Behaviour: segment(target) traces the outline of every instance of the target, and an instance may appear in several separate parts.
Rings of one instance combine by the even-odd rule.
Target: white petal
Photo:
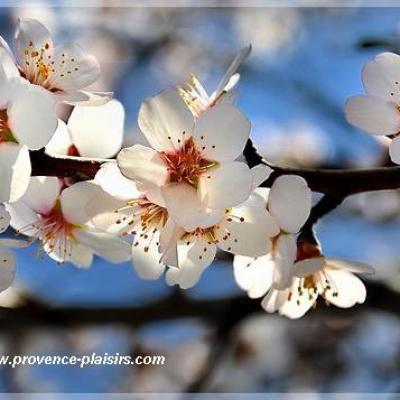
[[[29,153],[27,148],[14,143],[0,142],[0,202],[15,202],[24,194],[28,186],[31,172],[31,166]]]
[[[72,140],[81,155],[85,157],[106,158],[111,158],[119,151],[122,145],[124,130],[124,109],[121,103],[116,100],[113,100],[104,105],[95,107],[75,107],[68,121],[68,126]]]
[[[86,229],[87,230],[77,229],[74,233],[77,241],[93,250],[94,253],[112,263],[121,263],[130,260],[131,256],[131,245],[112,234]]]
[[[273,279],[274,287],[281,290],[287,288],[290,283],[292,275],[293,269],[293,265],[295,261],[297,253],[297,246],[295,236],[286,234],[282,234],[278,237],[273,254],[273,258],[275,263],[274,275]]]
[[[261,305],[264,309],[266,311],[270,313],[273,313],[279,310],[285,303],[288,299],[290,291],[290,289],[280,290],[275,289],[271,289],[266,296],[262,301]]]
[[[91,55],[86,54],[81,47],[73,43],[69,43],[56,47],[54,53],[55,71],[50,77],[51,86],[65,92],[82,89],[97,81],[100,75],[100,67],[95,57]]]
[[[144,194],[137,188],[135,183],[131,180],[122,175],[122,174],[116,162],[107,162],[102,165],[100,169],[97,173],[95,177],[95,182],[101,186],[104,191],[117,198],[126,200],[138,198]]]
[[[324,275],[321,274],[321,280],[328,279],[332,290],[321,291],[321,295],[329,302],[338,307],[345,308],[351,307],[358,303],[361,304],[366,300],[366,290],[362,281],[351,272],[339,269],[326,268],[324,271]]]
[[[15,239],[4,238],[0,239],[0,247],[4,247],[15,248],[19,249],[28,247],[30,245],[30,241]]]
[[[60,195],[61,207],[64,218],[70,223],[79,225],[88,222],[92,216],[87,206],[91,201],[97,197],[101,200],[103,195],[103,191],[100,186],[90,181],[84,181],[82,182],[78,182],[69,187],[65,188]]]
[[[395,137],[391,142],[389,146],[389,151],[390,157],[393,162],[397,164],[400,164],[400,137]]]
[[[252,190],[252,175],[249,168],[245,163],[235,161],[222,164],[208,170],[200,177],[198,188],[201,200],[205,207],[222,209],[238,205],[248,199]]]
[[[158,250],[159,232],[157,232],[152,241],[148,242],[135,242],[132,246],[132,262],[134,268],[138,274],[142,279],[151,280],[155,280],[159,278],[163,273],[165,269],[165,265],[160,261],[161,255]]]
[[[272,283],[274,264],[269,255],[267,256],[259,257],[255,259],[248,257],[238,255],[234,257],[233,266],[235,280],[240,287],[247,292],[250,298],[258,298],[265,295],[271,287]]]
[[[7,249],[0,249],[0,292],[8,288],[12,283],[14,279],[16,271],[16,267],[14,255]]]
[[[90,248],[89,248],[78,243],[72,243],[71,246],[70,250],[70,254],[68,256],[67,261],[71,262],[71,263],[80,268],[89,268],[91,265],[93,261],[93,253]]]
[[[159,151],[172,151],[178,149],[191,135],[194,123],[193,116],[179,94],[174,90],[166,90],[142,103],[139,113],[138,120],[139,127],[152,147]]]
[[[335,269],[343,269],[354,273],[367,274],[373,274],[375,273],[375,269],[371,266],[365,263],[343,260],[334,259],[330,258],[326,262],[329,267]]]
[[[247,58],[251,51],[251,44],[249,46],[242,48],[238,53],[228,68],[224,76],[218,85],[214,95],[214,97],[218,98],[220,94],[224,91],[229,91],[235,86],[239,79],[235,79],[235,85],[232,85],[231,80],[243,61]]]
[[[7,84],[7,81],[20,76],[18,69],[16,66],[11,54],[9,53],[10,52],[2,47],[0,49],[0,73],[2,90],[4,85]],[[0,95],[3,99],[4,94],[2,92]]]
[[[268,207],[271,214],[276,220],[283,231],[291,233],[297,233],[304,224],[310,214],[311,206],[311,191],[307,185],[307,182],[301,177],[293,175],[283,175],[276,179],[273,184],[269,193],[269,198]]]
[[[346,120],[353,125],[369,133],[379,135],[389,135],[394,134],[400,131],[400,114],[395,103],[388,102],[378,97],[361,95],[351,97],[346,101],[345,108]]]
[[[170,267],[166,274],[166,280],[169,285],[177,284],[183,289],[187,289],[194,286],[199,280],[203,272],[214,260],[216,253],[216,247],[214,243],[209,243],[207,238],[202,236],[188,238],[186,243],[184,239],[178,246],[179,268]]]
[[[234,207],[225,217],[224,221],[219,224],[219,228],[216,233],[217,239],[219,240],[218,245],[222,250],[251,257],[258,257],[267,254],[271,248],[270,238],[279,234],[279,227],[266,209],[261,207],[242,207]]]
[[[295,263],[293,267],[293,275],[300,278],[304,278],[308,276],[312,275],[316,272],[323,269],[325,265],[325,259],[322,255],[321,257],[316,257],[302,260]]]
[[[2,233],[8,229],[11,217],[3,204],[0,204],[0,233]]]
[[[47,145],[56,130],[58,124],[58,120],[55,111],[55,106],[54,101],[50,93],[38,86],[29,84],[19,85],[14,97],[7,111],[8,117],[8,123],[13,134],[20,144],[25,144],[30,150],[37,150]]]
[[[25,50],[42,52],[43,49],[45,57],[53,54],[53,42],[50,34],[46,27],[38,21],[34,19],[25,18],[18,21],[16,32],[17,58],[20,66],[24,69],[26,69],[25,60]]]
[[[201,115],[194,128],[194,136],[197,148],[201,150],[204,158],[221,162],[235,160],[242,152],[249,137],[250,129],[250,122],[236,107],[230,104],[219,104],[207,110]]]
[[[166,164],[158,152],[148,147],[140,145],[135,145],[131,147],[122,149],[117,156],[117,162],[121,171],[124,176],[140,183],[161,186],[166,183],[169,175],[168,173]]]
[[[267,204],[269,196],[269,194],[270,188],[259,187],[255,189],[254,189],[249,198],[243,204],[243,205],[253,207],[260,207],[267,208]]]
[[[200,201],[196,190],[188,184],[183,183],[181,184],[171,184],[167,185],[162,188],[163,194],[168,212],[177,225],[183,227],[186,231],[190,232],[198,228],[207,228],[222,220],[226,210],[209,210],[205,209]]]
[[[168,218],[168,219],[160,234],[159,247],[159,251],[162,256],[161,259],[164,264],[172,266],[177,266],[179,265],[177,248],[177,244],[180,238],[184,235],[185,231],[180,227],[176,225],[172,218]]]
[[[34,211],[41,214],[46,214],[52,210],[60,193],[62,182],[56,177],[30,177],[29,185],[25,194],[21,199],[24,203]]]
[[[303,294],[301,297],[299,294],[299,282],[300,282],[298,278],[294,278],[290,290],[291,295],[288,299],[279,309],[279,313],[291,319],[297,319],[303,316],[315,303],[317,298],[317,294],[311,295]]]
[[[73,144],[71,140],[69,132],[67,126],[64,121],[58,119],[58,125],[56,130],[53,136],[47,145],[45,149],[47,154],[54,156],[64,155],[68,155],[68,151]]]
[[[70,93],[55,93],[54,95],[58,102],[63,102],[70,105],[83,107],[84,106],[100,106],[105,104],[111,100],[114,92],[91,92],[80,90]]]
[[[371,61],[366,64],[362,72],[362,77],[364,88],[369,95],[378,96],[390,101],[399,102],[400,100],[400,58],[397,54],[386,52],[378,55]]]
[[[11,217],[10,226],[14,228],[18,233],[23,234],[27,236],[35,236],[37,230],[32,226],[38,222],[39,218],[37,214],[29,207],[21,201],[12,204],[8,204],[7,208],[9,212]]]
[[[273,169],[266,165],[260,164],[250,169],[253,179],[252,190],[254,190],[269,178],[273,171]]]

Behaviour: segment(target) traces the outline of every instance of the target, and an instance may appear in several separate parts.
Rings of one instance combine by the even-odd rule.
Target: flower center
[[[14,137],[10,128],[9,129],[8,121],[8,117],[7,110],[0,110],[0,143],[5,142],[12,142],[17,143],[17,141]]]
[[[169,182],[174,183],[180,183],[185,182],[193,186],[197,186],[199,177],[205,173],[209,168],[214,167],[218,163],[203,158],[202,154],[196,147],[192,138],[189,138],[180,149],[174,152],[160,152],[161,155],[167,165],[167,169],[169,173]]]

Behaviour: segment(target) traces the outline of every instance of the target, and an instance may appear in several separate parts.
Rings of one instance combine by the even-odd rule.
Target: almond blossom
[[[268,312],[272,313],[277,311],[282,315],[293,319],[301,317],[316,304],[319,295],[329,304],[342,308],[349,308],[358,303],[364,303],[366,296],[366,289],[361,280],[352,273],[373,273],[373,268],[365,264],[325,258],[321,253],[319,245],[313,245],[306,243],[299,243],[298,259],[292,266],[290,283],[287,288],[277,289],[273,283],[276,266],[267,256],[254,260],[243,257],[235,257],[234,263],[235,277],[240,287],[248,292],[248,295],[252,298],[264,297],[262,301],[263,308]]]
[[[31,169],[29,150],[37,150],[43,147],[49,142],[57,127],[57,120],[52,96],[42,88],[31,84],[19,76],[18,70],[13,63],[8,53],[0,47],[0,179],[0,202],[12,202],[18,200],[24,193],[28,185]]]
[[[243,61],[247,58],[251,51],[251,44],[249,46],[242,48],[228,68],[225,74],[217,86],[216,89],[210,96],[198,80],[195,75],[191,75],[190,80],[181,87],[178,87],[178,91],[194,116],[199,117],[201,113],[220,102],[224,102],[233,103],[234,99],[234,95],[233,90],[239,81],[240,75],[236,72]]]
[[[362,73],[362,78],[363,84],[366,94],[350,97],[347,101],[345,107],[346,117],[349,122],[359,128],[371,134],[388,136],[393,139],[390,144],[389,150],[390,156],[393,162],[400,164],[400,139],[399,135],[400,131],[400,56],[393,53],[386,52],[378,55],[364,66]]]
[[[123,140],[125,111],[122,104],[116,100],[110,100],[108,103],[94,107],[80,106],[75,106],[68,120],[67,124],[63,121],[59,119],[57,129],[53,137],[46,147],[46,152],[54,157],[61,156],[78,156],[88,158],[94,158],[105,159],[113,157],[121,148]]]
[[[221,219],[227,208],[240,204],[249,197],[252,185],[252,176],[246,164],[235,160],[242,152],[249,136],[250,123],[238,109],[230,104],[219,104],[205,111],[196,121],[187,106],[176,91],[168,90],[143,102],[139,112],[139,126],[152,148],[140,145],[136,145],[122,150],[117,157],[119,167],[124,176],[136,182],[150,200],[154,197],[162,198],[170,216],[177,224],[189,232],[196,228],[207,228]]]
[[[100,69],[98,63],[94,57],[85,53],[77,44],[69,43],[55,46],[52,38],[46,27],[37,20],[27,18],[19,20],[15,34],[16,45],[15,52],[16,58],[15,62],[20,70],[21,75],[34,85],[39,85],[54,95],[57,100],[66,102],[70,104],[93,105],[103,104],[110,99],[111,93],[88,92],[83,90],[99,79]],[[6,42],[2,38],[2,45],[8,52],[12,54]]]
[[[38,239],[41,247],[51,258],[60,263],[68,261],[79,267],[87,268],[92,264],[94,254],[104,258],[110,262],[115,263],[123,262],[130,259],[130,252],[129,245],[114,235],[98,231],[89,223],[89,219],[82,206],[92,196],[94,191],[98,190],[98,186],[90,182],[80,182],[66,188],[62,186],[62,181],[55,177],[31,177],[26,193],[18,202],[7,205],[11,218],[10,225],[19,233],[29,237],[33,240]]]

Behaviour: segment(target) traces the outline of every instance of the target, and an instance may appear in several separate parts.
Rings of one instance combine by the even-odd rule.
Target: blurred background
[[[183,392],[187,391],[224,392],[400,392],[400,192],[392,191],[353,196],[318,224],[317,232],[327,256],[368,262],[376,268],[376,275],[367,282],[369,293],[368,303],[350,310],[335,310],[322,304],[298,322],[263,313],[258,303],[246,299],[234,282],[230,260],[221,256],[204,274],[197,287],[182,293],[162,282],[146,282],[136,276],[130,264],[111,265],[97,259],[90,270],[80,270],[68,264],[60,266],[46,258],[36,256],[36,245],[18,253],[19,266],[15,286],[0,294],[0,354],[56,354],[85,355],[93,353],[161,354],[166,356],[167,366],[130,367],[122,366],[61,367],[53,366],[0,367],[0,392]],[[362,92],[360,74],[363,64],[380,51],[400,51],[400,8],[174,8],[116,7],[72,8],[53,8],[44,2],[41,8],[0,8],[0,33],[11,42],[17,17],[37,18],[49,28],[58,43],[72,39],[98,58],[103,72],[95,89],[113,91],[126,108],[126,145],[144,141],[137,127],[137,114],[141,101],[165,88],[184,82],[194,72],[211,92],[238,50],[250,42],[254,51],[241,68],[242,78],[238,87],[238,105],[252,121],[252,137],[260,152],[273,163],[283,166],[338,168],[388,165],[387,144],[355,129],[345,122],[343,108],[346,97]]]

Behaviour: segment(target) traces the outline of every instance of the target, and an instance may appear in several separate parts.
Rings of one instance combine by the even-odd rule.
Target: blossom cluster
[[[139,110],[138,125],[150,146],[136,145],[122,149],[124,130],[124,107],[109,94],[84,90],[99,77],[99,67],[95,59],[75,44],[55,46],[47,29],[39,21],[27,19],[18,22],[15,55],[3,40],[0,49],[0,83],[1,87],[0,136],[0,232],[5,232],[9,225],[28,240],[0,239],[0,263],[0,291],[12,284],[16,264],[8,247],[24,247],[35,240],[46,254],[58,263],[70,262],[78,267],[88,268],[96,255],[114,263],[131,260],[138,275],[144,279],[158,279],[164,274],[167,283],[185,289],[193,287],[220,251],[232,253],[235,280],[253,298],[263,297],[262,306],[268,312],[277,312],[290,318],[302,317],[322,296],[329,303],[346,308],[365,301],[365,286],[353,273],[371,272],[371,267],[363,264],[326,259],[318,243],[305,241],[299,234],[311,212],[312,194],[304,178],[286,174],[275,179],[270,189],[258,186],[270,177],[273,169],[264,164],[251,168],[240,158],[250,135],[251,123],[236,104],[235,87],[239,80],[238,68],[251,51],[250,45],[239,52],[214,92],[209,95],[195,76],[178,88],[165,90],[143,102]],[[55,176],[31,176],[30,150],[43,149],[51,157],[102,160],[103,164],[93,180],[81,181]],[[398,112],[382,88],[382,97],[360,96],[350,100],[346,107],[349,120],[363,127],[364,107],[382,108],[379,118],[387,118],[385,130],[377,133],[392,135],[400,130],[391,118]],[[61,102],[75,106],[66,124],[56,116],[56,105]],[[379,82],[370,79],[370,90],[378,91]]]

